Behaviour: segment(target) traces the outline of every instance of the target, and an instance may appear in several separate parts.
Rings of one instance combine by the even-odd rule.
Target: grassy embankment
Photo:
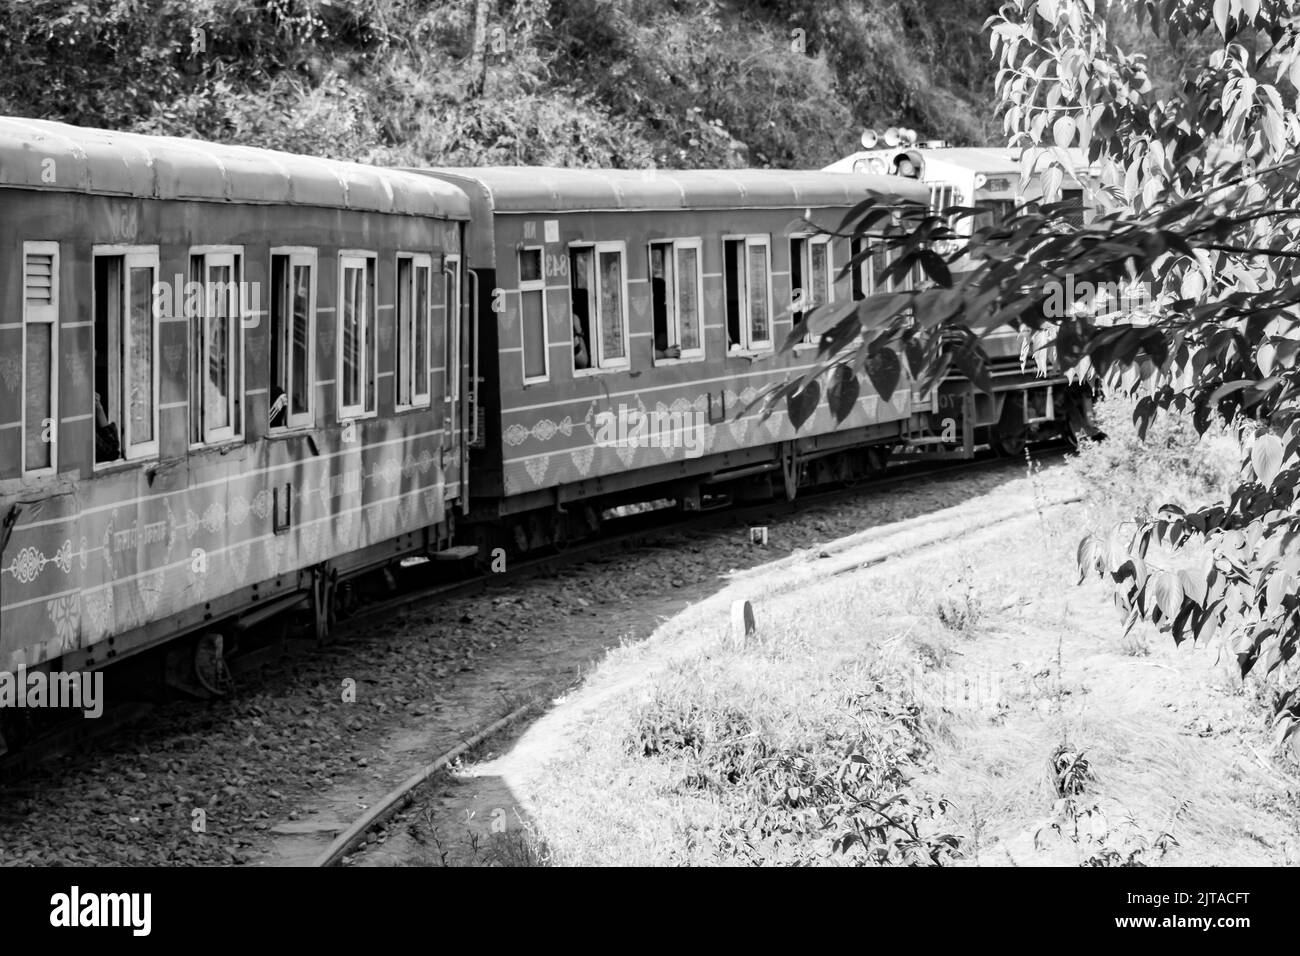
[[[741,648],[729,643],[721,616],[706,633],[687,633],[669,621],[654,642],[617,651],[589,677],[588,688],[618,682],[558,760],[512,784],[528,819],[534,851],[559,864],[1043,863],[1100,865],[1294,862],[1299,786],[1292,757],[1268,753],[1263,691],[1239,679],[1216,646],[1174,649],[1171,639],[1140,627],[1126,637],[1103,584],[1075,586],[1074,549],[1084,528],[1103,526],[1158,499],[1197,500],[1218,487],[1233,456],[1222,436],[1199,443],[1181,422],[1159,423],[1146,446],[1138,443],[1122,407],[1102,412],[1112,440],[1063,465],[1032,469],[1006,492],[1028,501],[1024,518],[845,575],[782,588],[779,579],[759,606],[759,632]],[[1046,499],[1080,483],[1088,490],[1079,504],[1043,509]],[[649,677],[627,683],[628,668],[644,667]]]

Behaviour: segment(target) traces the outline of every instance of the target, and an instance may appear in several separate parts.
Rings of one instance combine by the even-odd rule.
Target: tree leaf
[[[1221,34],[1226,40],[1229,15],[1229,6],[1230,0],[1214,0],[1213,13],[1214,21]]]
[[[828,404],[837,424],[846,420],[852,412],[860,396],[860,384],[857,376],[847,365],[838,365],[832,373],[831,382],[827,391]]]
[[[873,387],[883,402],[890,402],[901,377],[901,363],[896,353],[891,349],[885,349],[868,358],[865,367],[865,371]]]
[[[1195,570],[1181,569],[1178,573],[1178,580],[1183,589],[1185,596],[1199,606],[1204,606],[1208,585],[1207,579]]]
[[[1076,121],[1069,116],[1062,116],[1053,123],[1053,140],[1056,146],[1063,148],[1067,148],[1072,145],[1077,127]]]
[[[816,379],[806,385],[803,389],[787,398],[787,413],[796,431],[813,415],[820,401],[821,393],[821,385]]]
[[[1148,583],[1148,592],[1155,605],[1159,607],[1164,617],[1172,621],[1177,615],[1182,605],[1184,594],[1183,589],[1176,575],[1167,571],[1160,571],[1151,576]]]
[[[1256,476],[1265,487],[1271,486],[1279,470],[1283,455],[1283,446],[1280,438],[1272,434],[1265,434],[1257,437],[1251,450],[1251,460]]]

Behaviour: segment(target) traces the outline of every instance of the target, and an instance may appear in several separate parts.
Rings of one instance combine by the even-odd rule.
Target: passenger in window
[[[269,411],[269,425],[273,428],[285,427],[286,421],[288,400],[285,392],[279,385],[273,385],[271,391],[272,400]]]
[[[681,345],[668,345],[668,336],[662,336],[656,331],[654,339],[654,355],[656,359],[681,359]]]
[[[575,369],[585,369],[590,368],[590,356],[587,344],[587,331],[589,327],[589,319],[586,295],[575,295],[573,301],[573,329],[574,359]]]
[[[98,392],[94,392],[95,406],[95,457],[96,463],[103,463],[118,460],[121,456],[120,440],[116,424],[109,421]]]
[[[660,275],[651,277],[651,289],[654,335],[654,358],[659,359],[673,359],[680,358],[681,352],[680,346],[669,343],[667,311],[667,291],[666,280]],[[663,254],[659,254],[661,263]]]

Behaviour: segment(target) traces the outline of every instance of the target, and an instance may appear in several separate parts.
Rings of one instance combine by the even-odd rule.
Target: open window
[[[648,245],[650,288],[653,325],[653,353],[656,361],[703,358],[704,352],[701,329],[702,271],[700,266],[701,244],[700,239],[679,239],[652,243]]]
[[[191,316],[191,364],[190,387],[191,440],[195,444],[211,444],[236,439],[241,435],[243,334],[242,271],[242,250],[235,248],[191,249],[190,264],[190,281],[202,287],[201,303]]]
[[[23,297],[22,414],[22,475],[29,476],[52,474],[57,470],[58,406],[58,369],[59,245],[53,242],[24,242],[23,261],[24,289]]]
[[[429,406],[431,401],[430,368],[432,359],[431,338],[431,318],[433,289],[432,276],[433,262],[431,256],[402,254],[397,257],[397,301],[396,396],[395,403],[398,410]]]
[[[344,421],[374,413],[376,409],[377,319],[375,279],[376,255],[368,252],[346,252],[340,254],[338,308],[336,385],[338,397],[338,419]]]
[[[539,247],[521,249],[518,254],[520,308],[524,383],[529,384],[546,381],[549,377],[549,339],[545,279],[543,269],[543,250]]]
[[[772,345],[771,278],[769,237],[762,236],[724,237],[724,277],[726,289],[726,311],[729,352],[744,352],[770,349]]]
[[[627,368],[629,364],[627,295],[626,291],[625,248],[623,242],[604,242],[571,246],[569,252],[571,304],[574,342],[574,371]]]
[[[159,452],[159,365],[158,361],[159,327],[153,300],[159,260],[156,247],[127,249],[105,248],[94,251],[94,390],[92,408],[95,425],[95,464],[100,465],[117,461],[156,457]]]
[[[812,309],[827,305],[834,300],[833,266],[830,235],[801,235],[790,238],[791,292],[791,305],[794,327],[798,325]],[[805,334],[804,342],[815,342],[813,334]]]
[[[860,260],[858,267],[852,271],[851,280],[851,287],[853,299],[857,301],[873,294],[877,291],[874,265],[876,261],[874,250]],[[864,249],[869,247],[869,243],[857,238],[850,241],[851,256],[856,260]]]
[[[316,252],[312,249],[272,249],[271,260],[269,425],[272,429],[309,427],[313,424],[313,397],[316,297]]]

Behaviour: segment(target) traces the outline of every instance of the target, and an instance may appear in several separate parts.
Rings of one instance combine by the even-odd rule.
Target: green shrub
[[[638,712],[635,731],[625,742],[626,752],[651,760],[675,760],[682,790],[707,790],[725,811],[725,822],[715,826],[693,826],[686,835],[686,845],[720,859],[754,865],[840,863],[863,865],[942,865],[959,854],[960,838],[941,829],[946,803],[913,791],[909,782],[928,752],[918,707],[878,684],[869,692],[852,694],[833,710],[834,722],[802,721],[794,715],[779,728],[758,727],[743,710],[714,698],[721,690],[704,686],[697,678],[686,678],[661,692]]]

